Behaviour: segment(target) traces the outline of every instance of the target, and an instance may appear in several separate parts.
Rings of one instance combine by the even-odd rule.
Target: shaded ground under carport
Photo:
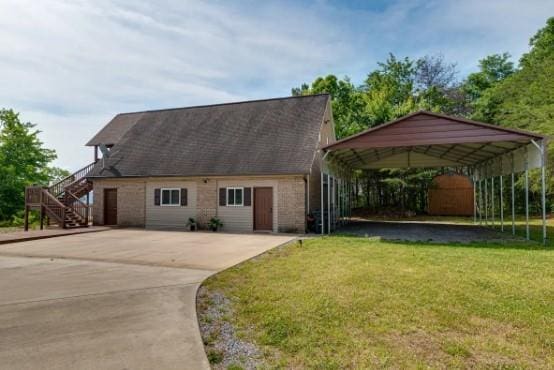
[[[351,234],[368,237],[379,237],[386,240],[420,241],[427,242],[444,243],[457,242],[464,243],[490,241],[505,241],[514,240],[523,241],[524,239],[514,236],[506,232],[502,233],[487,227],[461,224],[450,224],[433,222],[411,221],[378,221],[354,220],[349,223],[339,228],[336,233],[347,234]]]

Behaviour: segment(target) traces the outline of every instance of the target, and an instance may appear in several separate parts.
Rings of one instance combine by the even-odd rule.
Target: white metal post
[[[475,173],[473,170],[473,195],[474,199],[473,206],[474,226],[477,222],[477,207],[476,188],[476,180]]]
[[[488,226],[488,197],[487,184],[487,180],[486,176],[484,180],[485,184],[484,188],[485,196],[485,225]]]
[[[321,175],[321,185],[320,183],[321,191],[321,195],[320,193],[321,201],[320,211],[321,213],[321,233],[323,236],[324,232],[325,225],[324,208],[324,173],[322,170]]]
[[[491,179],[491,218],[493,229],[495,225],[495,206],[494,187],[494,176],[492,176]]]
[[[340,215],[340,211],[339,192],[340,188],[339,179],[335,177],[335,187],[333,200],[335,203],[335,212],[334,225],[334,229],[338,228],[337,227]]]
[[[346,207],[345,208],[344,200],[346,196],[345,192],[344,191],[344,179],[341,179],[340,182],[340,222],[342,226],[344,223],[344,211]]]
[[[512,221],[512,234],[515,235],[515,184],[514,163],[514,155],[512,152],[511,160],[512,158],[511,169],[511,201]]]
[[[483,180],[481,179],[479,179],[479,225],[483,225]],[[479,173],[479,177],[481,177],[481,173]]]
[[[332,178],[328,173],[327,177],[328,181],[327,182],[327,190],[328,212],[327,223],[328,225],[327,234],[330,234],[331,228],[331,209],[332,211],[331,202],[331,190]]]
[[[525,206],[526,228],[526,240],[530,240],[529,218],[529,183],[528,164],[528,160],[527,147],[525,147],[525,201]]]
[[[335,179],[334,176],[331,176],[330,183],[331,183],[330,192],[330,201],[329,205],[330,215],[330,225],[329,232],[333,231],[334,229],[334,213],[335,209],[334,198],[334,183]]]
[[[500,215],[501,231],[504,232],[504,219],[503,200],[503,177],[501,174],[499,179],[500,181]]]
[[[547,238],[546,212],[546,166],[547,150],[544,138],[541,143],[541,192],[542,214],[543,238],[543,245],[544,243],[546,246]]]
[[[337,224],[338,203],[338,199],[337,195],[338,191],[338,182],[337,178],[334,178],[333,197],[333,206],[334,204],[333,211],[334,209],[333,216],[334,214],[333,221],[333,230],[336,230]]]

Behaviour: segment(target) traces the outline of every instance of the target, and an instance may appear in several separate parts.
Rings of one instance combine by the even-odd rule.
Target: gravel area
[[[524,240],[513,236],[509,232],[501,233],[493,229],[480,226],[453,224],[447,224],[428,222],[406,221],[391,221],[387,222],[371,221],[353,221],[341,227],[338,231],[340,233],[351,234],[369,237],[379,237],[385,240],[418,241],[440,243],[448,243],[453,242],[466,243],[488,241]]]
[[[222,294],[218,292],[209,292],[206,288],[201,287],[198,292],[197,300],[200,330],[208,358],[213,369],[218,369],[239,368],[247,370],[256,369],[262,365],[260,352],[254,344],[246,342],[238,338],[235,328],[226,319],[232,315],[231,302]]]

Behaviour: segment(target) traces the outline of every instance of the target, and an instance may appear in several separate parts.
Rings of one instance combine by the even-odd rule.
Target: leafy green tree
[[[53,150],[43,148],[43,144],[38,137],[39,131],[35,129],[35,125],[21,122],[19,115],[12,110],[2,109],[0,113],[0,221],[9,221],[21,215],[24,204],[24,188],[29,185],[36,184],[46,185],[52,178],[53,174],[60,174],[59,170],[53,171],[47,165],[57,157]]]
[[[425,109],[450,113],[459,102],[451,103],[454,90],[459,89],[455,77],[456,73],[455,65],[446,63],[441,56],[424,58],[414,61],[408,58],[398,58],[391,53],[384,62],[378,63],[378,67],[368,75],[363,84],[357,87],[353,85],[348,77],[341,80],[333,75],[316,78],[311,85],[303,83],[301,87],[292,89],[293,95],[324,93],[331,93],[336,132],[339,139],[405,115],[421,109]],[[382,207],[391,207],[395,205],[404,208],[405,205],[416,207],[421,211],[425,206],[425,201],[421,195],[434,172],[412,169],[389,170],[385,169],[377,171],[371,170],[360,172],[360,180],[366,186],[365,201],[368,207],[376,202]],[[407,203],[407,194],[416,193],[417,202]],[[393,196],[385,198],[375,196],[376,192]]]
[[[335,123],[337,137],[342,138],[363,130],[369,126],[369,120],[365,113],[365,102],[361,92],[351,82],[349,78],[339,79],[333,75],[329,75],[324,77],[319,77],[314,80],[311,85],[305,83],[299,88],[292,88],[292,95],[301,95],[327,93],[331,95],[332,99],[332,107]]]
[[[399,117],[415,110],[417,110],[414,98],[415,63],[408,58],[400,59],[396,58],[393,54],[390,54],[386,61],[378,63],[378,69],[370,73],[361,88],[364,93],[367,116],[369,117],[371,127]]]
[[[554,135],[554,17],[547,20],[546,26],[537,32],[530,40],[531,50],[521,58],[519,68],[504,79],[485,91],[475,103],[475,112],[472,118],[509,127],[525,129],[545,134],[550,136]],[[554,181],[552,177],[554,160],[554,144],[550,143],[548,156],[550,189],[554,188]],[[533,181],[534,185],[538,185],[539,181]]]
[[[480,71],[469,75],[463,85],[463,89],[468,96],[470,101],[473,102],[480,98],[485,91],[509,76],[515,71],[513,62],[509,60],[511,56],[507,53],[490,55],[479,61],[479,65]]]
[[[471,117],[477,120],[499,124],[509,127],[527,129],[554,137],[554,17],[548,20],[546,26],[537,32],[530,40],[531,50],[522,56],[517,70],[508,53],[490,55],[479,61],[479,71],[471,74],[461,83],[456,79],[456,64],[449,64],[440,56],[426,56],[415,61],[408,58],[399,59],[391,53],[386,61],[378,64],[378,68],[370,73],[362,85],[355,87],[348,78],[341,80],[332,75],[317,78],[311,85],[304,84],[299,88],[293,89],[293,94],[304,94],[327,92],[333,96],[333,107],[338,138],[343,137],[421,109]],[[421,210],[426,201],[421,197],[437,170],[385,170],[376,171],[362,171],[359,180],[365,187],[366,206],[377,203],[380,207],[406,205]],[[554,190],[554,140],[549,147],[549,187]],[[539,182],[534,179],[531,189],[537,191]],[[415,204],[406,203],[406,195],[408,200],[413,198],[418,200]]]

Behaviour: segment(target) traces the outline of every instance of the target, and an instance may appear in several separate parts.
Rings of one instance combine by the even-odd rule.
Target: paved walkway
[[[12,243],[17,242],[41,239],[70,235],[102,231],[110,230],[110,228],[101,226],[90,226],[92,227],[68,229],[57,228],[45,229],[41,230],[37,229],[30,230],[26,232],[22,230],[4,233],[0,233],[0,244]]]
[[[195,307],[197,286],[209,275],[294,239],[294,236],[208,233],[195,233],[123,229],[0,245],[0,351],[0,368],[7,369],[209,369],[198,327]]]

